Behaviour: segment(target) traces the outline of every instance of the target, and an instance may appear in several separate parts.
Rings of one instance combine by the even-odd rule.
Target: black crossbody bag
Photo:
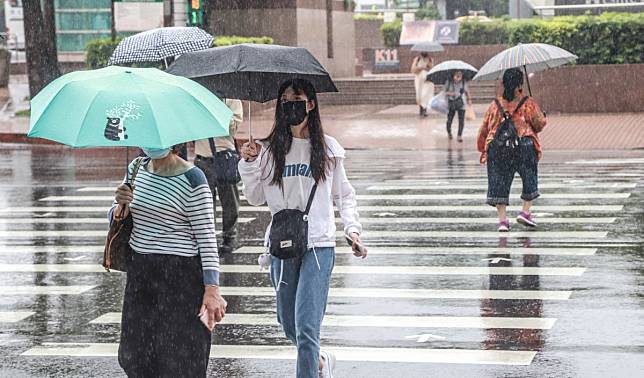
[[[303,212],[297,209],[284,209],[273,215],[271,227],[269,235],[269,250],[271,255],[282,260],[303,256],[308,248],[308,216],[317,187],[317,182],[312,188],[310,193],[305,211]]]

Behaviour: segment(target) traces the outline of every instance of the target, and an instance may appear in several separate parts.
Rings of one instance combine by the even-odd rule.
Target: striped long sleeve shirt
[[[142,163],[134,182],[134,197],[130,207],[134,222],[130,245],[136,253],[147,254],[164,254],[188,257],[200,255],[205,285],[219,285],[219,259],[217,248],[214,219],[214,209],[212,195],[205,176],[199,168],[194,167],[181,175],[173,176],[161,176],[146,171],[148,160]],[[128,168],[128,178],[132,174],[134,162]]]

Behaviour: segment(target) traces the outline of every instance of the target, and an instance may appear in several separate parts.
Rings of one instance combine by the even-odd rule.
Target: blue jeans
[[[277,319],[289,340],[297,346],[297,378],[319,378],[320,331],[323,318],[325,313],[332,270],[335,262],[335,249],[331,247],[321,248],[309,249],[302,258],[295,258],[284,260],[272,257],[271,272],[271,279],[273,286],[277,289],[279,280],[281,275],[281,283],[276,293],[277,301]]]

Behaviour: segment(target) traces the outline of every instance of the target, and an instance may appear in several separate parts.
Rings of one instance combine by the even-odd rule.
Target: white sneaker
[[[320,378],[333,378],[333,375],[336,363],[336,358],[334,354],[330,352],[324,351],[320,351],[320,355],[324,362],[324,366],[320,371]]]

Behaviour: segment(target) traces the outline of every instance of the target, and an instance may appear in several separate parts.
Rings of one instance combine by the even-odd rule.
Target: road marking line
[[[357,210],[362,211],[384,212],[382,211],[407,211],[411,212],[426,211],[472,212],[470,211],[496,212],[492,206],[481,204],[483,205],[402,205],[380,206],[359,206]],[[46,206],[41,207],[12,207],[0,208],[0,214],[11,213],[30,213],[51,212],[55,213],[68,212],[78,212],[101,213],[107,214],[110,208],[106,206],[102,207],[80,206]],[[618,212],[623,210],[624,205],[537,205],[532,208],[534,212],[546,211],[551,212],[574,211],[601,212]],[[269,208],[265,206],[240,206],[240,212],[268,212]],[[521,206],[509,206],[508,211],[519,211]]]
[[[339,274],[404,275],[528,275],[551,276],[581,276],[587,268],[577,267],[480,267],[458,266],[340,266],[336,265],[332,273]],[[8,264],[0,263],[0,272],[14,272],[37,273],[43,272],[56,273],[106,273],[105,269],[98,264]],[[223,274],[237,274],[241,273],[252,274],[266,274],[266,271],[260,271],[257,265],[225,265],[220,268]]]
[[[592,239],[603,238],[607,237],[608,232],[590,231],[572,231],[568,232],[546,231],[513,231],[505,233],[500,233],[496,231],[384,231],[365,231],[361,238],[366,240],[379,239],[385,238],[389,239],[398,238],[458,238],[462,239],[483,238],[490,238],[494,239],[503,238],[536,238],[559,239],[570,239],[575,238]],[[339,236],[343,235],[342,231],[339,231]]]
[[[487,190],[488,184],[451,184],[437,185],[429,183],[404,183],[406,182],[398,183],[394,181],[388,181],[386,185],[375,185],[367,187],[367,191],[390,191],[409,190],[426,191],[449,190],[461,189],[466,190]],[[539,189],[632,189],[636,187],[637,183],[632,183],[592,184],[572,185],[565,183],[547,183],[543,184],[539,183]],[[513,191],[513,194],[519,194],[521,189]]]
[[[451,349],[407,348],[338,347],[328,347],[324,348],[334,353],[338,361],[391,362],[414,363],[440,363],[502,365],[530,365],[537,352],[529,351],[485,350]],[[78,357],[116,357],[118,353],[118,344],[114,343],[44,343],[40,346],[34,347],[22,353],[21,356],[55,356]],[[231,345],[213,345],[210,354],[210,358],[233,359],[284,359],[291,360],[296,358],[296,351],[294,347],[288,346]]]
[[[80,223],[91,224],[108,224],[109,221],[106,215],[102,217],[66,218],[0,218],[0,224],[74,224]],[[256,218],[249,217],[243,218],[238,218],[238,223],[248,223],[256,219]]]
[[[358,200],[393,200],[397,201],[418,200],[486,200],[485,194],[476,194],[458,193],[456,194],[383,194],[361,195],[356,196]],[[626,199],[630,197],[631,193],[545,193],[539,198],[546,199]]]
[[[394,200],[398,201],[419,200],[485,200],[485,194],[452,194],[449,193],[445,194],[394,194],[356,195],[357,200]],[[626,199],[630,197],[630,193],[545,193],[539,198],[546,199]],[[44,202],[103,202],[108,203],[113,200],[113,196],[49,196],[38,200]]]
[[[381,298],[404,299],[492,299],[515,300],[568,300],[572,294],[572,291],[560,290],[477,290],[455,289],[401,289],[379,288],[330,288],[329,297],[338,298]],[[227,296],[266,296],[275,297],[275,292],[272,287],[225,287],[221,287],[222,295]]]
[[[23,311],[0,311],[0,323],[12,323],[19,322],[35,314],[35,312]]]
[[[23,296],[44,295],[79,295],[95,288],[97,285],[81,285],[59,286],[47,286],[25,285],[21,285],[17,286],[0,286],[0,296],[6,296],[19,295]]]
[[[16,253],[19,254],[29,254],[52,253],[56,254],[69,253],[104,253],[104,245],[95,245],[73,246],[39,246],[7,245],[0,249],[0,255],[8,255]]]
[[[384,224],[388,225],[397,224],[421,224],[425,223],[432,224],[496,224],[499,220],[492,217],[480,218],[463,217],[459,218],[407,217],[399,217],[392,216],[388,217],[378,217],[360,218],[361,224]],[[541,224],[607,224],[616,222],[616,218],[606,217],[561,218],[537,217],[537,222]],[[336,222],[341,222],[341,218],[336,218]]]
[[[51,196],[45,197],[39,200],[45,202],[54,202],[58,201],[63,202],[67,201],[88,202],[105,202],[110,203],[114,201],[114,196],[84,196],[80,195],[78,196]],[[240,196],[240,199],[244,200],[245,198],[244,196]]]
[[[549,255],[574,256],[588,256],[596,254],[597,248],[513,248],[481,247],[369,247],[369,255],[452,255],[456,254],[463,255]],[[104,253],[104,245],[68,246],[16,246],[10,245],[0,249],[0,255],[21,254],[31,254],[50,253],[54,254],[71,253]],[[245,246],[236,250],[234,254],[256,254],[266,252],[266,247],[260,246]],[[335,254],[353,254],[352,250],[347,247],[336,247]]]
[[[373,327],[396,328],[464,328],[487,329],[493,328],[508,329],[541,329],[546,330],[551,329],[555,322],[556,318],[491,317],[468,317],[426,316],[374,316],[362,315],[358,316],[346,315],[325,315],[322,326],[333,327]],[[273,325],[278,326],[275,314],[235,314],[227,313],[221,324],[236,325]],[[90,324],[109,324],[121,322],[121,312],[111,312],[92,320]]]
[[[463,255],[549,255],[574,256],[588,256],[596,254],[597,248],[518,248],[478,247],[369,247],[369,255],[452,255],[456,254]],[[266,247],[262,246],[246,246],[238,249],[233,253],[238,254],[254,254],[266,252]],[[353,254],[352,250],[347,247],[336,247],[335,254]],[[102,246],[100,252],[103,252]]]
[[[502,238],[532,238],[565,239],[581,238],[590,239],[605,238],[608,232],[588,231],[576,231],[566,232],[544,231],[528,231],[510,232],[501,234],[494,231],[374,231],[365,232],[363,236],[364,240],[404,238],[458,238],[462,239],[481,238],[493,239]],[[59,231],[49,230],[45,231],[33,230],[0,230],[0,238],[11,239],[50,238],[54,239],[59,238],[104,238],[107,234],[105,230],[63,230]],[[343,231],[337,231],[338,241],[342,241],[344,237]],[[218,231],[217,236],[222,232]]]

